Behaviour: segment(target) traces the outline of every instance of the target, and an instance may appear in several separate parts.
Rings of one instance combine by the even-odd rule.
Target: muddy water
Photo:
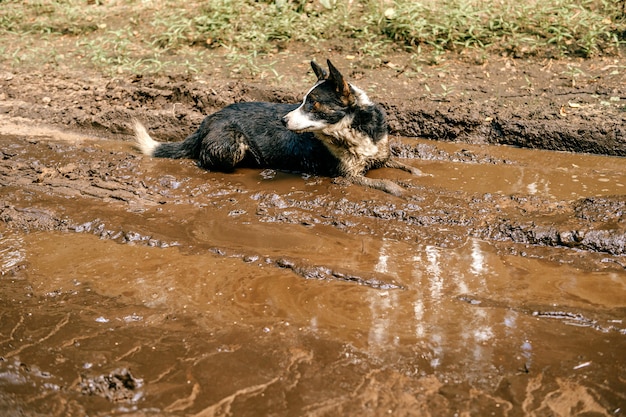
[[[432,177],[415,178],[387,169],[369,174],[397,180],[408,189],[404,200],[330,179],[244,169],[228,175],[201,171],[189,161],[163,161],[136,156],[128,144],[75,138],[1,136],[0,215],[0,409],[3,415],[157,415],[161,416],[358,415],[623,415],[626,408],[626,207],[624,159],[405,140],[395,150]]]

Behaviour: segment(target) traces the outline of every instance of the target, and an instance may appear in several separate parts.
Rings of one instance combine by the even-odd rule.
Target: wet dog
[[[371,102],[364,91],[348,83],[342,75],[328,60],[328,73],[315,62],[310,63],[318,80],[305,96],[301,104],[282,104],[258,102],[238,103],[230,105],[206,117],[196,131],[181,142],[158,142],[152,139],[142,124],[136,121],[134,127],[137,145],[144,154],[156,157],[197,159],[200,166],[206,169],[229,172],[240,166],[257,167],[335,177],[343,177],[354,183],[385,191],[394,195],[401,195],[404,189],[390,180],[369,178],[364,175],[369,169],[385,167],[399,169],[421,176],[421,171],[391,158],[388,140],[388,130],[384,112],[380,106]]]

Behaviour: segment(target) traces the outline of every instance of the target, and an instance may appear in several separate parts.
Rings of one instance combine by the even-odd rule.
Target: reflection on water
[[[374,267],[374,271],[381,273],[389,273],[388,261],[390,256],[387,252],[390,245],[388,240],[384,239],[379,252],[378,261]]]
[[[5,232],[5,233],[0,234],[0,276],[7,274],[21,263],[25,258],[25,251],[23,248],[23,242],[19,235]]]
[[[429,185],[480,193],[493,193],[530,195],[557,200],[572,199],[594,196],[622,194],[626,192],[626,174],[623,169],[623,158],[610,158],[601,156],[521,149],[506,147],[489,147],[490,157],[500,157],[508,165],[492,164],[473,164],[461,163],[455,164],[431,162],[423,169],[434,175],[423,182]],[[437,147],[453,153],[459,148],[458,144],[437,143]],[[467,145],[462,145],[480,156],[484,151],[484,147]]]
[[[398,301],[398,292],[385,290],[385,291],[371,292],[370,299],[371,321],[368,339],[368,344],[373,353],[392,348],[397,345],[400,338],[393,333],[399,318],[395,314]]]
[[[544,390],[543,372],[558,374],[559,387],[591,399],[597,395],[568,375],[572,371],[584,373],[594,380],[609,380],[609,386],[622,386],[613,370],[617,360],[623,360],[626,345],[623,322],[626,305],[626,273],[615,270],[588,272],[568,265],[501,253],[492,244],[471,238],[462,247],[451,249],[384,239],[377,245],[362,238],[362,253],[349,262],[353,268],[373,271],[398,280],[405,289],[379,289],[338,281],[306,281],[287,270],[216,255],[184,253],[176,248],[160,249],[103,241],[86,234],[63,235],[64,247],[57,247],[58,235],[36,234],[17,239],[5,234],[0,259],[4,269],[19,262],[30,262],[29,274],[35,293],[47,300],[67,294],[77,298],[85,289],[136,306],[131,309],[103,311],[94,306],[89,322],[104,327],[159,322],[159,311],[207,318],[196,322],[197,330],[209,334],[235,326],[250,326],[252,333],[276,338],[276,342],[297,349],[303,348],[298,341],[310,334],[318,343],[343,346],[350,358],[363,353],[368,367],[390,364],[406,375],[435,376],[442,381],[468,382],[478,389],[495,390],[504,376],[535,375],[536,391]],[[151,380],[148,369],[138,366],[147,387],[168,379],[166,375]],[[581,316],[585,318],[571,324],[594,323],[598,326],[569,326],[555,317],[575,318]],[[234,340],[220,347],[220,352],[238,351],[241,341]],[[329,236],[319,230],[315,239],[337,238],[329,228]],[[324,366],[345,366],[331,361]],[[593,409],[600,407],[595,400],[589,405]],[[192,361],[203,362],[204,354]],[[112,258],[116,260],[114,269],[110,268]],[[94,364],[94,357],[83,362]],[[13,350],[23,356],[24,349]],[[565,401],[561,391],[558,401]]]

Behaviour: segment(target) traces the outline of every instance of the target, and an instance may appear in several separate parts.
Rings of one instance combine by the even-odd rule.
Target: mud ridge
[[[618,326],[623,322],[620,320],[610,320],[605,323],[601,323],[599,319],[589,317],[589,312],[575,312],[559,310],[550,310],[550,306],[526,306],[521,308],[515,308],[515,310],[533,317],[556,320],[560,321],[568,325],[590,328],[599,332],[604,333],[615,332],[619,334],[626,335],[626,328]],[[483,298],[468,294],[464,294],[456,297],[458,301],[469,304],[478,308],[491,308],[498,307],[502,308],[506,305],[501,301]]]
[[[308,265],[300,261],[283,257],[275,259],[268,257],[264,257],[254,254],[235,254],[229,255],[226,250],[218,248],[212,248],[210,251],[216,254],[233,258],[240,258],[243,262],[250,263],[260,262],[280,268],[290,270],[299,276],[305,279],[326,280],[335,280],[349,282],[377,289],[387,290],[392,289],[405,289],[402,285],[375,278],[368,278],[347,272],[342,272],[325,266],[315,265]]]
[[[496,224],[483,228],[473,231],[474,236],[486,239],[501,241],[506,240],[518,243],[543,246],[572,248],[596,252],[602,252],[614,255],[626,255],[626,230],[580,229],[572,229],[560,230],[556,227],[549,225],[539,225],[531,222],[526,224],[514,222],[509,219],[501,219]]]

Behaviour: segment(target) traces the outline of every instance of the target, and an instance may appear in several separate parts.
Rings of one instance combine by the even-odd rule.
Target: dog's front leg
[[[389,180],[383,179],[374,179],[366,177],[362,175],[357,175],[346,178],[350,181],[355,184],[365,186],[384,191],[395,196],[401,197],[406,190],[402,187]]]
[[[396,160],[391,158],[386,161],[384,166],[389,168],[400,169],[407,172],[411,173],[412,175],[419,176],[426,176],[431,174],[426,174],[417,168],[407,165]]]

